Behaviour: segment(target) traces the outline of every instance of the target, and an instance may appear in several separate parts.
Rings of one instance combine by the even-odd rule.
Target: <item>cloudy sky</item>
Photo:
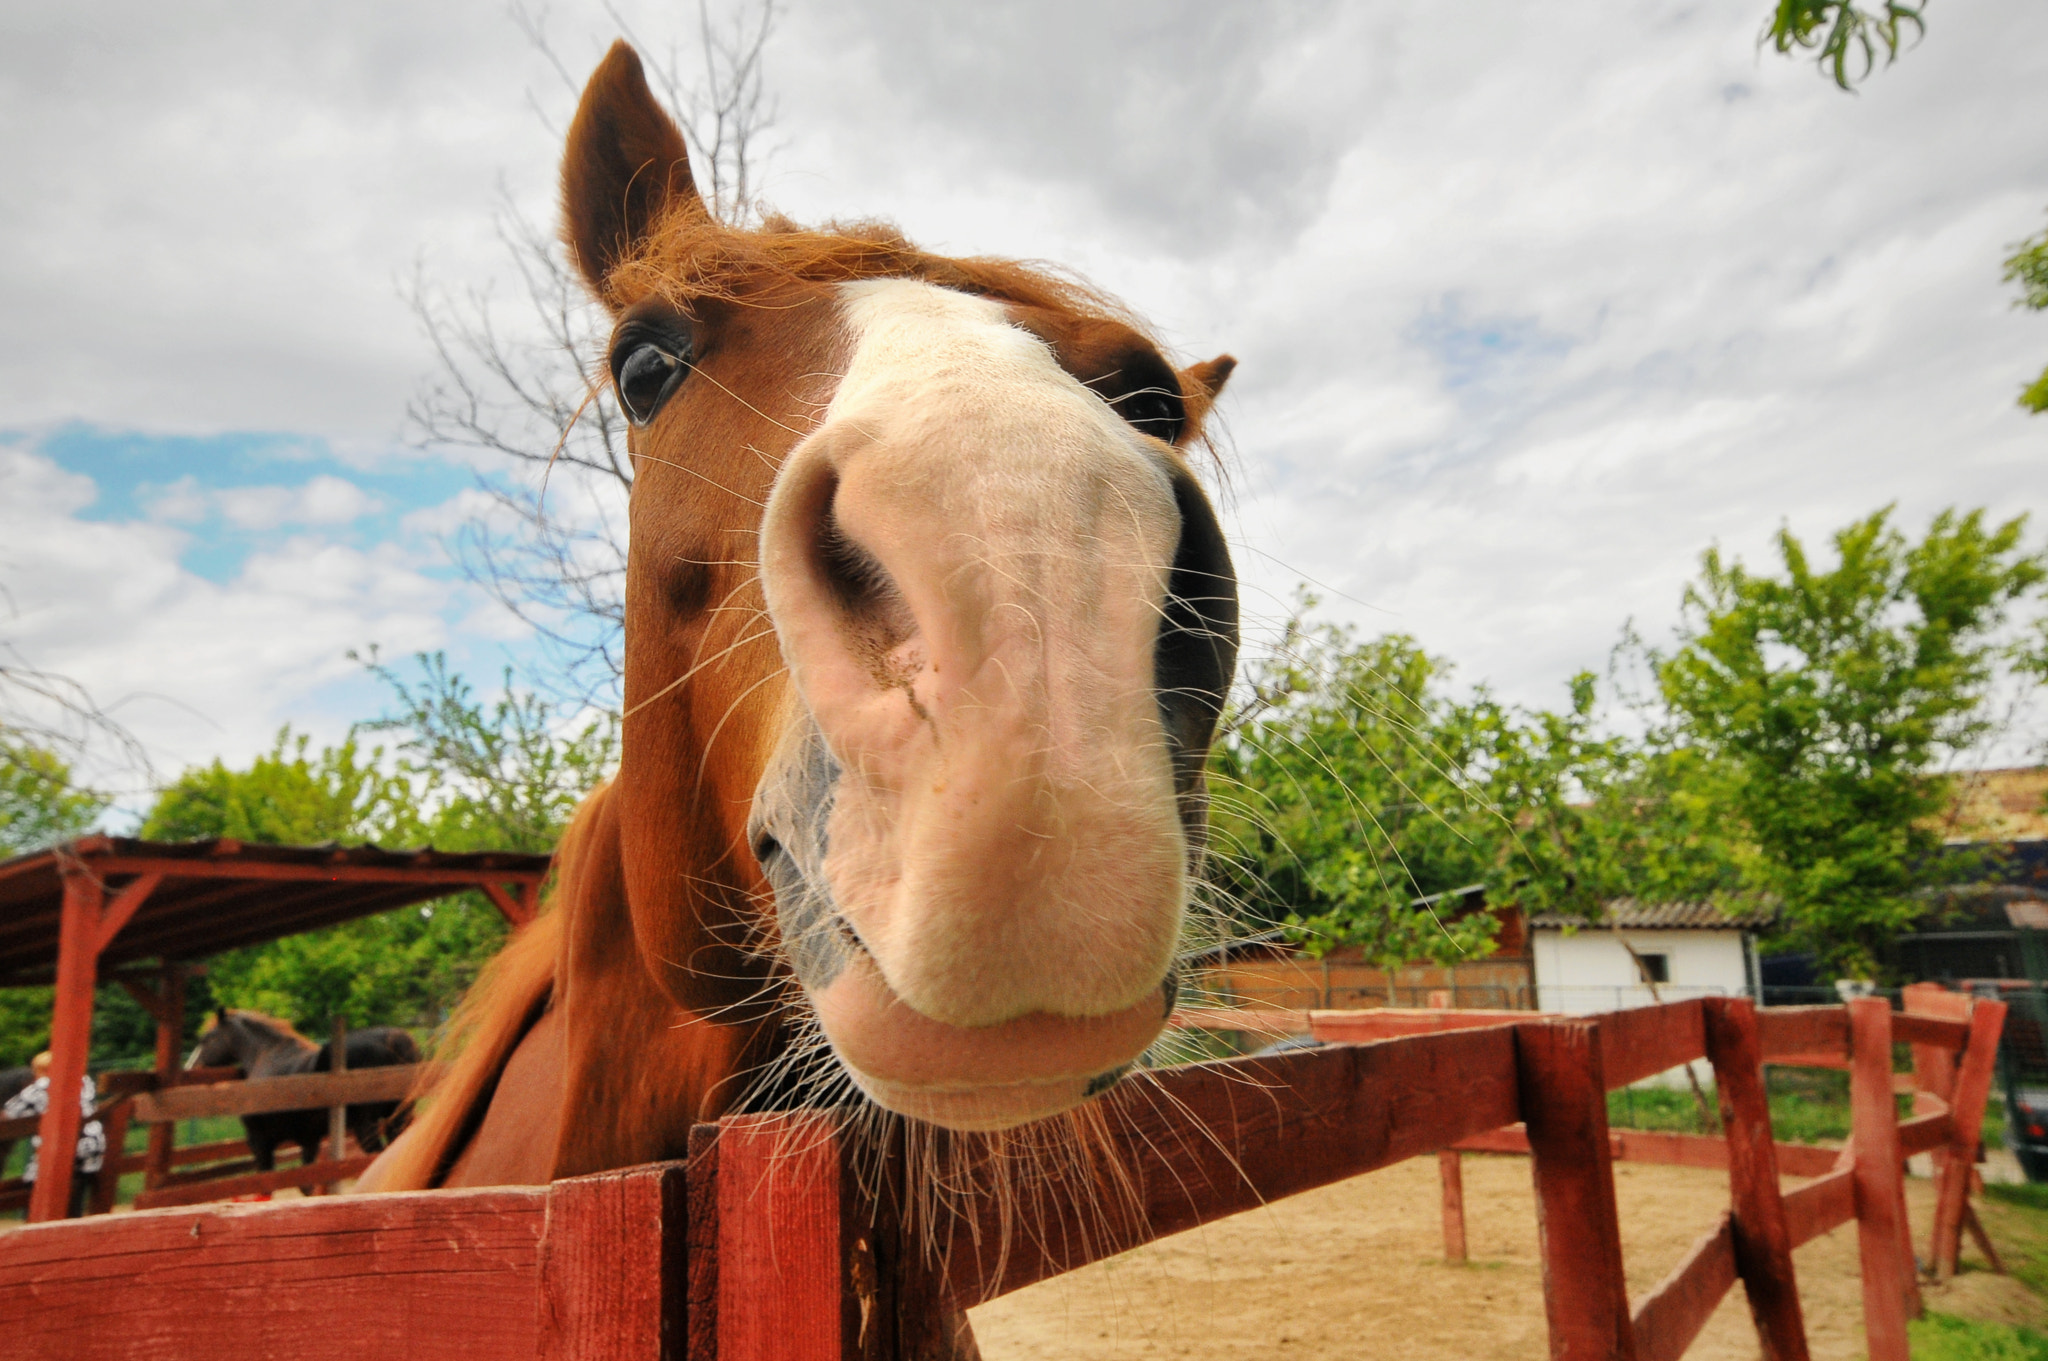
[[[1911,528],[1948,504],[2027,512],[2048,488],[2048,419],[2023,416],[2012,397],[2048,359],[2048,317],[2014,311],[1998,264],[2048,210],[2048,7],[2031,0],[1933,4],[1926,41],[1852,97],[1755,43],[1766,0],[1655,0],[1640,5],[1036,3],[963,7],[792,0],[766,57],[776,115],[762,191],[798,219],[884,215],[932,248],[1060,260],[1128,299],[1189,359],[1229,350],[1243,361],[1226,400],[1230,508],[1251,611],[1270,619],[1304,580],[1363,628],[1407,630],[1514,700],[1555,704],[1573,670],[1599,665],[1625,619],[1660,637],[1706,545],[1761,559],[1780,523],[1814,537],[1891,501]],[[286,721],[328,738],[379,704],[348,651],[443,649],[480,680],[535,656],[532,640],[461,578],[443,545],[476,503],[469,457],[417,447],[404,412],[433,361],[402,296],[408,279],[508,300],[513,284],[492,224],[499,193],[544,219],[572,90],[499,2],[431,4],[7,6],[0,39],[0,637],[29,662],[79,679],[150,744],[161,766],[250,754]],[[555,51],[579,79],[616,30],[600,6],[557,4],[544,17]],[[695,12],[673,4],[626,11],[647,39],[688,38]]]

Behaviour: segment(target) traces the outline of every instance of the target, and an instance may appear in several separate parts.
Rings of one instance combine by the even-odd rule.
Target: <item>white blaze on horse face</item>
[[[833,901],[895,998],[945,1027],[998,1027],[1027,1018],[1091,1018],[1070,1062],[1051,1043],[1010,1080],[1082,1079],[1135,1056],[1163,1020],[1162,984],[1180,931],[1188,856],[1155,696],[1154,647],[1180,526],[1164,447],[1139,435],[1060,366],[1040,339],[1010,323],[1001,305],[912,280],[842,285],[842,312],[850,334],[848,368],[819,428],[789,454],[762,525],[763,588],[798,689],[839,768],[822,870]],[[833,1030],[836,1007],[819,998],[828,1033],[859,1069],[858,1042]],[[966,1071],[923,1074],[942,1087],[986,1081]]]

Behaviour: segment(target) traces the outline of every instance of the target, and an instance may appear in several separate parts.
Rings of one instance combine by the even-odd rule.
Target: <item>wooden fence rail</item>
[[[1093,1152],[999,1188],[1003,1161],[971,1137],[879,1149],[856,1144],[833,1111],[732,1118],[695,1133],[691,1158],[526,1189],[449,1192],[169,1210],[32,1227],[0,1237],[0,1311],[23,1355],[184,1360],[234,1353],[373,1361],[419,1355],[716,1361],[933,1361],[972,1354],[965,1308],[1150,1240],[1294,1193],[1520,1125],[1535,1176],[1553,1358],[1680,1357],[1719,1301],[1741,1281],[1770,1356],[1789,1361],[1807,1356],[1791,1250],[1853,1218],[1863,1242],[1867,1329],[1874,1361],[1902,1361],[1913,1266],[1903,1235],[1900,1159],[1907,1144],[1942,1149],[1965,1180],[1974,1138],[1960,1075],[1950,1102],[1901,1128],[1890,1090],[1891,1037],[1960,1054],[1959,1075],[1986,1063],[2004,1008],[1988,1001],[1949,1024],[1902,1024],[1879,999],[1787,1015],[1759,1014],[1744,1000],[1712,999],[1596,1018],[1418,1023],[1402,1038],[1142,1073],[1105,1097]],[[1731,1174],[1730,1212],[1655,1289],[1633,1304],[1626,1296],[1610,1163],[1633,1135],[1606,1128],[1606,1090],[1698,1058],[1714,1064],[1731,1135],[1718,1155]],[[1855,1132],[1845,1165],[1782,1197],[1760,1074],[1767,1057],[1787,1053],[1840,1055],[1855,1079]],[[941,1214],[906,1169],[951,1166],[954,1194]]]

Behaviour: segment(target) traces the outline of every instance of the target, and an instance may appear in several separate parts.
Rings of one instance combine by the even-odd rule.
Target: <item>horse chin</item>
[[[1000,1130],[1058,1114],[1109,1088],[1162,1032],[1170,1005],[1166,983],[1130,1007],[1100,1016],[1073,1017],[1037,1012],[988,1026],[959,1028],[924,1016],[893,993],[870,957],[860,953],[825,987],[810,994],[823,1031],[852,1080],[877,1104],[895,1113],[957,1131]]]

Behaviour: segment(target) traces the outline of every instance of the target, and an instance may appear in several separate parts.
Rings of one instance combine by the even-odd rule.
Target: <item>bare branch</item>
[[[452,538],[449,548],[468,575],[539,638],[551,672],[532,678],[541,687],[602,709],[616,710],[621,665],[627,500],[634,480],[626,427],[601,365],[611,321],[592,300],[561,245],[501,187],[495,227],[508,269],[491,289],[450,295],[420,267],[401,290],[434,354],[434,366],[408,406],[408,422],[419,445],[474,454],[483,506]],[[751,196],[774,107],[764,91],[764,53],[780,12],[780,0],[750,0],[722,16],[699,0],[693,52],[678,41],[649,43],[607,2],[607,17],[640,51],[651,82],[685,132],[701,192],[720,217],[737,224],[751,219]],[[548,10],[515,0],[511,19],[572,95],[579,86],[548,32]],[[544,125],[557,130],[563,120],[529,94]]]

